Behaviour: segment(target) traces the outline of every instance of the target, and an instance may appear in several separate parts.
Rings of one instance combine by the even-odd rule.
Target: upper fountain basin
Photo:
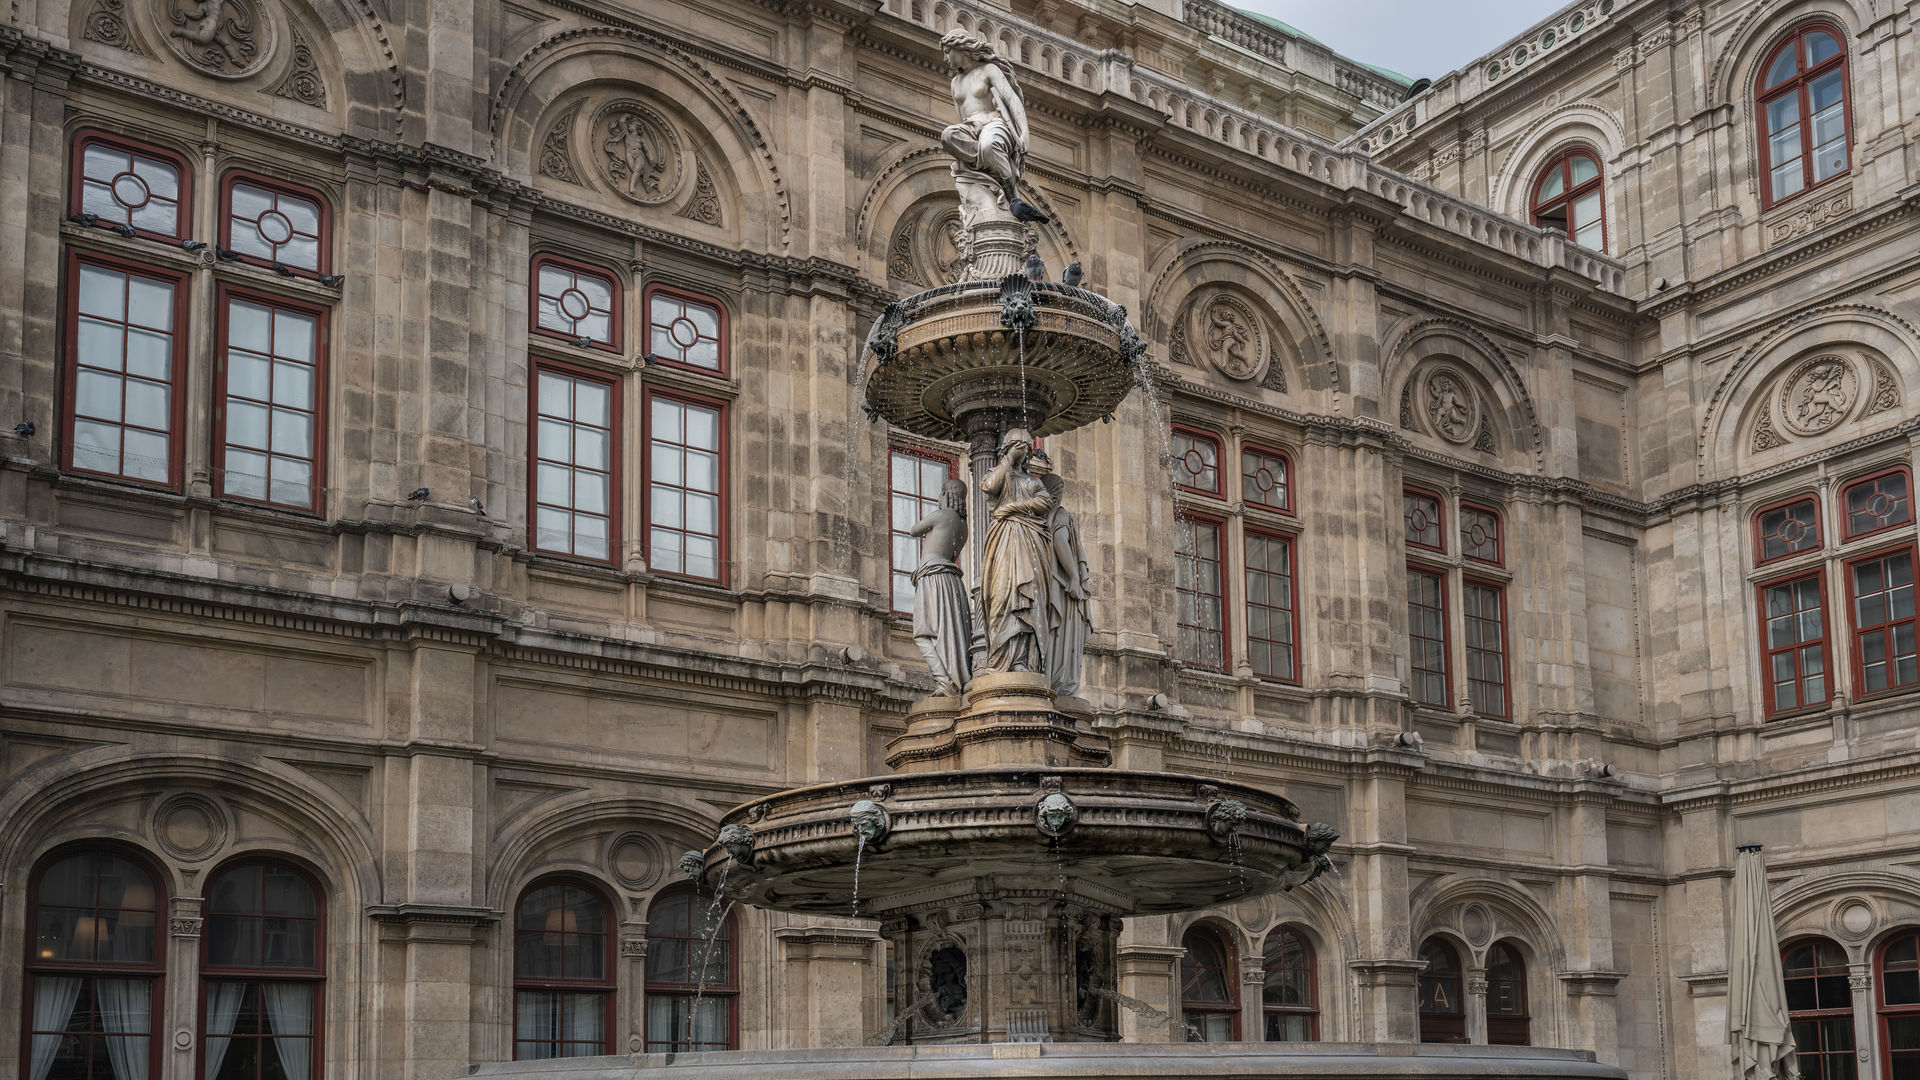
[[[1305,877],[1311,867],[1297,809],[1285,798],[1253,787],[1187,775],[1107,769],[1005,767],[892,775],[796,789],[745,804],[726,815],[720,841],[704,852],[703,882],[753,906],[793,912],[845,915],[853,911],[857,858],[859,913],[873,916],[998,892],[1057,894],[1118,916],[1195,910],[1271,891]],[[743,834],[732,825],[751,829],[751,851]]]
[[[1109,416],[1132,387],[1140,340],[1127,321],[1124,309],[1094,292],[1055,283],[1034,283],[1030,288],[1032,322],[1022,336],[1009,326],[1001,281],[970,281],[913,294],[896,304],[869,339],[874,363],[867,389],[867,404],[894,425],[927,437],[963,441],[978,430],[969,418],[992,416],[999,427],[1025,426],[1037,436],[1058,434]],[[1004,422],[1019,413],[1024,419]]]

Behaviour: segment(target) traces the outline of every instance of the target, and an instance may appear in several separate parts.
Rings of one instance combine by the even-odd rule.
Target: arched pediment
[[[1533,468],[1544,467],[1544,438],[1536,408],[1519,372],[1501,349],[1482,332],[1464,321],[1447,318],[1411,318],[1388,334],[1382,354],[1385,360],[1385,384],[1396,404],[1399,427],[1432,438],[1450,454],[1486,453],[1509,465],[1523,465],[1529,457]]]
[[[1265,388],[1310,396],[1311,406],[1335,413],[1340,410],[1339,373],[1328,334],[1300,285],[1280,265],[1250,246],[1230,242],[1200,240],[1166,252],[1157,262],[1143,305],[1142,332],[1175,365],[1192,364],[1235,382],[1252,381]]]

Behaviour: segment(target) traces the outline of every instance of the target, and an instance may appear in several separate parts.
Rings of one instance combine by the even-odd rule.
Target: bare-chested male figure
[[[1048,216],[1020,199],[1016,191],[1029,145],[1028,121],[1011,62],[997,55],[990,43],[958,28],[942,38],[943,57],[952,73],[951,90],[960,121],[943,130],[941,144],[956,159],[953,170],[961,201],[962,220],[968,227],[1004,214],[1017,221],[1045,223]]]
[[[948,479],[942,487],[942,506],[926,514],[909,532],[921,540],[922,560],[913,575],[915,590],[913,622],[914,640],[928,663],[939,693],[958,697],[971,677],[969,650],[972,636],[971,612],[967,586],[956,559],[969,540],[966,517],[967,485],[959,479]]]

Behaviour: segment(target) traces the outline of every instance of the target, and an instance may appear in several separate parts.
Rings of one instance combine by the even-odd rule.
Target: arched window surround
[[[1531,1045],[1531,1017],[1529,1005],[1528,966],[1526,950],[1515,941],[1502,939],[1489,947],[1486,963],[1487,995],[1486,999],[1487,1043],[1494,1045]]]
[[[215,1008],[212,983],[241,985],[241,993],[235,995],[228,1008],[241,1009],[246,985],[310,986],[308,1022],[309,1077],[324,1077],[326,961],[327,885],[311,870],[297,861],[272,852],[247,854],[225,861],[206,877],[202,900],[203,930],[200,938],[199,1007],[195,1049],[195,1076],[206,1077],[208,1070],[208,1033]],[[272,867],[290,872],[309,889],[314,906],[312,947],[313,963],[311,967],[219,965],[212,961],[218,922],[223,913],[216,905],[216,886],[231,873],[254,867]],[[264,956],[268,921],[277,917],[266,914],[264,901],[258,916],[226,912],[230,917],[259,919]],[[229,1034],[227,1048],[239,1037]],[[261,1043],[279,1041],[263,1035]],[[272,1007],[262,1002],[257,1008],[268,1009]]]
[[[176,169],[177,177],[175,227],[170,233],[129,225],[136,235],[163,241],[174,242],[192,235],[194,171],[183,154],[170,148],[93,128],[78,131],[72,139],[69,170],[68,214],[77,215],[84,211],[85,166],[86,150],[96,146],[115,152],[144,156]],[[92,223],[96,228],[115,229],[117,223],[101,218]]]
[[[221,249],[234,252],[234,191],[236,185],[244,184],[270,192],[277,196],[286,196],[315,203],[317,213],[317,248],[314,268],[284,266],[287,275],[312,279],[332,274],[332,201],[327,194],[314,188],[241,167],[225,170],[221,177],[219,215],[217,230]],[[272,259],[249,253],[235,252],[240,261],[270,269],[280,270],[284,265]]]
[[[1852,140],[1849,35],[1835,23],[1816,19],[1796,26],[1780,35],[1766,51],[1756,68],[1751,88],[1758,173],[1763,211],[1847,176],[1852,172]],[[1843,166],[1826,178],[1814,179],[1812,145],[1808,145],[1808,125],[1814,112],[1808,97],[1808,86],[1836,70],[1840,73],[1838,102],[1843,126],[1842,140],[1847,156]],[[1776,193],[1768,124],[1768,106],[1792,95],[1797,101],[1796,119],[1801,170],[1799,187],[1783,193]],[[1838,44],[1838,53],[1813,65],[1805,64],[1804,40],[1812,33],[1829,33]],[[1765,85],[1771,68],[1790,48],[1798,55],[1796,74],[1773,87]]]
[[[1296,924],[1282,924],[1267,933],[1262,952],[1264,979],[1262,985],[1263,1037],[1265,1041],[1318,1041],[1321,1037],[1321,1014],[1318,990],[1318,954],[1312,937]],[[1299,964],[1286,967],[1284,949],[1290,940],[1299,946]],[[1304,999],[1291,1002],[1288,998]]]
[[[1920,1040],[1904,1039],[1912,1049],[1899,1050],[1892,1045],[1895,1025],[1908,1032],[1920,1031],[1920,926],[1903,926],[1892,932],[1879,942],[1873,953],[1874,1019],[1879,1035],[1881,1076],[1894,1076],[1893,1062],[1897,1053],[1906,1061],[1920,1060]]]
[[[515,897],[512,925],[513,1059],[522,1060],[521,1043],[545,1044],[570,1042],[557,1030],[553,1038],[521,1039],[523,994],[590,994],[602,997],[599,1017],[601,1038],[594,1050],[602,1054],[613,1054],[617,996],[616,973],[617,906],[601,883],[578,874],[556,873],[543,875],[527,883]],[[565,920],[572,912],[556,908],[535,935],[542,938],[560,936],[563,965],[568,937],[588,937],[599,934],[600,977],[541,977],[523,972],[521,935],[530,932],[520,925],[523,905],[538,891],[554,886],[579,890],[600,907],[601,930],[584,932],[577,927],[569,928]]]
[[[1180,937],[1185,952],[1180,961],[1180,1005],[1188,1041],[1238,1041],[1241,1037],[1239,952],[1232,930],[1203,920],[1189,926]],[[1218,964],[1203,962],[1212,958],[1201,952],[1210,946],[1217,951]],[[1216,994],[1208,988],[1209,976],[1217,976],[1219,989]]]
[[[1831,939],[1820,935],[1805,935],[1788,939],[1781,948],[1787,1007],[1798,1054],[1796,1062],[1805,1080],[1835,1080],[1856,1075],[1853,996],[1850,984],[1850,967],[1845,949]],[[1839,1058],[1838,1069],[1828,1070],[1825,1064]]]
[[[1601,156],[1587,145],[1574,144],[1557,151],[1535,172],[1528,199],[1529,221],[1536,226],[1564,234],[1570,241],[1606,253],[1610,242],[1606,209],[1605,171]],[[1583,223],[1575,220],[1576,205],[1590,195],[1597,195],[1598,214],[1596,222]],[[1578,236],[1586,227],[1596,223],[1599,227],[1598,246],[1583,243]],[[1579,176],[1578,161],[1584,161],[1592,166],[1593,174],[1583,180]],[[1561,183],[1548,194],[1549,185],[1557,177]]]
[[[149,979],[150,992],[146,1040],[148,1076],[158,1076],[162,1061],[160,1032],[155,1029],[165,1016],[166,962],[169,897],[167,877],[157,862],[141,849],[111,841],[83,841],[57,847],[38,860],[29,873],[24,986],[19,994],[21,1021],[21,1076],[34,1076],[36,1012],[43,1012],[35,992],[46,992],[49,980],[122,976]],[[64,961],[51,956],[43,942],[41,901],[47,872],[70,859],[100,854],[124,860],[148,875],[152,889],[153,956],[149,963],[80,962]],[[65,1031],[79,997],[75,993],[68,1008],[69,1016],[47,1030]],[[96,914],[92,929],[96,950],[102,929]],[[120,912],[149,911],[146,905],[112,909]],[[89,1037],[103,1041],[111,1036],[103,1031]],[[50,1052],[57,1052],[58,1038]],[[96,882],[95,900],[100,899]]]
[[[1423,941],[1417,956],[1428,964],[1418,975],[1418,1009],[1420,1042],[1467,1043],[1463,950],[1452,940],[1442,935],[1432,935]]]

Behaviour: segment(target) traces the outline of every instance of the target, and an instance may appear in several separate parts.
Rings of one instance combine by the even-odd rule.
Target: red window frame
[[[313,279],[328,276],[331,272],[332,237],[330,200],[321,192],[312,188],[243,169],[231,169],[222,176],[221,187],[219,228],[220,248],[232,252],[232,204],[233,188],[236,183],[244,183],[296,198],[313,201],[318,207],[317,267],[311,270],[284,264],[250,254],[233,252],[241,262],[271,269],[283,264],[293,275]]]
[[[1176,514],[1175,558],[1176,562],[1176,653],[1182,662],[1197,669],[1225,672],[1232,668],[1231,633],[1228,605],[1226,543],[1226,520],[1215,516],[1182,511]],[[1200,592],[1197,588],[1181,588],[1179,564],[1182,559],[1198,562],[1212,561],[1218,571],[1220,590],[1217,594]],[[1209,598],[1217,607],[1220,625],[1217,631],[1195,622],[1181,621],[1178,599],[1182,592],[1194,598],[1196,615],[1202,599]],[[1212,559],[1205,559],[1197,531],[1192,533],[1195,543],[1192,554],[1181,554],[1179,536],[1181,523],[1207,526],[1214,530]],[[1217,635],[1220,643],[1220,661],[1217,666],[1204,662],[1197,653],[1190,655],[1182,639],[1186,630],[1195,633],[1197,647],[1201,635]]]
[[[69,161],[68,215],[84,213],[84,153],[88,146],[99,145],[160,160],[175,169],[177,174],[176,229],[171,233],[163,233],[131,225],[135,235],[174,243],[191,234],[193,173],[184,156],[169,149],[95,129],[88,129],[77,133],[72,142]],[[94,223],[93,228],[115,230],[116,224],[102,219]]]
[[[1906,554],[1909,566],[1909,577],[1910,607],[1920,606],[1912,602],[1920,593],[1920,557],[1916,557],[1916,544],[1910,542],[1861,554],[1847,559],[1843,565],[1846,577],[1849,626],[1856,700],[1903,691],[1920,685],[1920,657],[1916,657],[1916,673],[1914,678],[1872,690],[1866,689],[1865,670],[1865,644],[1869,635],[1880,634],[1886,651],[1882,654],[1890,668],[1889,677],[1897,674],[1897,669],[1891,668],[1899,654],[1892,652],[1897,646],[1899,627],[1906,626],[1909,636],[1920,647],[1920,618],[1913,612],[1902,618],[1887,618],[1877,623],[1862,626],[1858,621],[1860,597],[1856,594],[1855,567],[1861,564],[1889,559]]]
[[[1834,688],[1831,640],[1831,618],[1825,607],[1827,585],[1824,568],[1815,568],[1763,581],[1756,586],[1756,600],[1759,619],[1758,629],[1762,668],[1760,685],[1764,688],[1765,715],[1770,718],[1821,706],[1831,701]],[[1804,614],[1810,610],[1819,610],[1821,635],[1818,639],[1800,640],[1777,647],[1773,646],[1769,628],[1770,618]],[[1793,611],[1779,616],[1770,616],[1767,600],[1768,590],[1793,586],[1809,581],[1814,584],[1818,608],[1796,607]],[[1773,676],[1775,655],[1791,654],[1794,666],[1795,705],[1784,707],[1777,706],[1776,681]],[[1817,700],[1805,697],[1805,682],[1811,675],[1803,666],[1804,650],[1816,644],[1820,647],[1822,694]]]
[[[1853,1026],[1853,1001],[1845,953],[1838,944],[1820,936],[1788,941],[1781,950],[1789,1023],[1797,1046],[1796,1065],[1805,1080],[1840,1080],[1854,1075],[1855,1040]],[[1822,945],[1838,955],[1839,964],[1822,966],[1821,958]],[[1840,1007],[1821,1001],[1829,995],[1821,991],[1834,991],[1844,1004]],[[1795,1009],[1793,999],[1801,994],[1814,1007]],[[1828,1059],[1845,1059],[1845,1066],[1832,1070],[1827,1068]],[[1842,1033],[1843,1040],[1829,1041],[1829,1033]]]
[[[534,255],[529,265],[528,329],[530,333],[560,340],[581,347],[616,353],[624,353],[624,292],[621,280],[610,268],[552,253],[542,253]],[[603,342],[584,335],[571,335],[540,324],[540,271],[549,266],[577,276],[589,276],[600,280],[606,287],[610,296],[609,319],[609,339]],[[577,345],[583,338],[589,343],[584,346]]]
[[[1465,577],[1462,581],[1463,618],[1466,635],[1467,684],[1470,706],[1477,715],[1506,718],[1511,714],[1511,682],[1508,669],[1507,615],[1505,600],[1505,585],[1497,581]],[[1475,644],[1473,632],[1476,624],[1483,624],[1494,621],[1498,645],[1497,652]],[[1485,590],[1492,594],[1495,618],[1491,620],[1472,603],[1475,589]],[[1483,708],[1475,693],[1477,687],[1495,687],[1499,696],[1499,709]],[[1487,658],[1490,654],[1494,660],[1494,670],[1499,676],[1498,683],[1484,677],[1488,673]],[[1475,656],[1480,657],[1479,678],[1475,673]]]
[[[654,573],[680,579],[726,585],[729,571],[730,506],[729,491],[729,401],[678,390],[664,390],[649,386],[643,394],[643,517],[642,524],[648,568]],[[656,397],[717,412],[718,473],[716,479],[717,493],[717,552],[716,575],[711,577],[658,569],[655,563],[652,540],[653,488],[653,403]],[[688,531],[683,527],[675,529],[684,536]]]
[[[1292,516],[1294,512],[1293,499],[1293,461],[1287,452],[1256,443],[1243,443],[1241,447],[1241,500],[1245,506]],[[1250,496],[1247,491],[1248,483],[1259,486],[1255,473],[1248,473],[1248,455],[1262,456],[1276,459],[1281,463],[1282,471],[1277,487],[1280,493],[1280,505],[1273,505]]]
[[[1237,955],[1232,939],[1218,928],[1204,924],[1197,924],[1188,928],[1182,936],[1181,981],[1181,1006],[1182,1018],[1189,1028],[1189,1041],[1215,1041],[1207,1039],[1192,1040],[1193,1017],[1224,1017],[1228,1022],[1228,1041],[1239,1041],[1241,1033],[1240,999],[1239,994],[1240,974],[1238,970]],[[1188,997],[1188,988],[1209,971],[1218,971],[1228,1000],[1220,1002]],[[1194,948],[1187,943],[1197,936],[1209,937],[1219,949],[1223,963],[1219,968],[1194,962]]]
[[[313,988],[309,1041],[309,1078],[324,1077],[326,949],[326,892],[317,878],[304,868],[288,861],[264,856],[245,856],[225,863],[207,877],[203,898],[204,923],[200,943],[200,970],[195,1055],[195,1076],[206,1076],[207,1007],[210,983],[242,983],[258,988],[267,983],[298,983]],[[261,956],[265,956],[266,925],[273,919],[296,919],[313,922],[313,966],[309,968],[223,966],[212,961],[216,919],[223,915],[256,921],[263,939]],[[309,919],[296,916],[270,916],[263,913],[222,912],[215,908],[215,884],[228,873],[252,866],[271,867],[289,871],[306,884],[313,898],[315,914]],[[235,1040],[251,1038],[265,1045],[274,1036],[231,1034],[223,1037]]]
[[[327,482],[329,371],[329,308],[222,282],[216,290],[216,376],[212,463],[215,475],[215,494],[220,498],[323,516],[326,504]],[[229,351],[229,308],[234,299],[315,318],[312,429],[310,468],[311,502],[305,506],[271,500],[271,481],[265,499],[228,492],[226,482]],[[295,457],[289,453],[274,456]]]
[[[185,433],[185,369],[187,365],[188,309],[189,278],[183,273],[150,267],[110,256],[68,250],[62,320],[66,339],[63,350],[61,433],[62,444],[61,463],[65,471],[112,478],[123,482],[174,491],[182,489],[183,454],[182,443]],[[94,265],[111,272],[138,275],[168,283],[173,289],[173,317],[171,365],[167,481],[161,482],[85,468],[74,464],[75,430],[79,366],[79,280],[82,265]],[[121,460],[124,467],[124,429]],[[121,428],[125,428],[123,408]]]
[[[1916,1025],[1920,1025],[1920,928],[1904,927],[1885,938],[1875,951],[1874,976],[1876,1015],[1880,1037],[1882,1076],[1890,1077],[1895,1075],[1892,1063],[1897,1052],[1907,1061],[1920,1061],[1920,1032],[1916,1032],[1912,1046],[1896,1050],[1892,1044],[1892,1020],[1909,1019]],[[1891,980],[1888,971],[1899,972],[1903,984],[1910,982],[1914,985],[1913,1002],[1890,1003]],[[1896,961],[1897,967],[1890,967],[1888,955],[1896,945],[1906,944],[1914,950],[1915,959]]]
[[[643,991],[649,1005],[643,1020],[643,1041],[646,1052],[671,1052],[697,1049],[736,1049],[739,1044],[739,938],[737,921],[729,908],[716,932],[710,937],[701,936],[695,917],[703,908],[711,912],[714,897],[683,882],[662,890],[648,906],[650,950],[644,976]],[[691,998],[699,995],[726,1001],[729,1015],[727,1044],[719,1047],[709,1043],[691,1044],[672,1031],[662,1040],[652,1029],[652,1007],[654,1001],[671,998]],[[723,939],[727,945],[724,985],[656,980],[654,943],[671,939],[683,943],[689,972],[700,972],[708,966],[712,943]],[[654,912],[665,903],[687,903],[688,936],[666,935],[658,931],[661,921]]]
[[[1604,168],[1598,155],[1584,146],[1574,146],[1558,153],[1537,174],[1530,195],[1530,222],[1537,227],[1562,231],[1555,226],[1541,222],[1543,214],[1564,206],[1566,213],[1565,234],[1570,242],[1578,244],[1577,231],[1573,217],[1573,204],[1591,192],[1600,192],[1601,253],[1605,253],[1609,242],[1604,183]],[[1572,165],[1574,158],[1585,158],[1595,166],[1595,176],[1575,186]],[[1562,178],[1561,193],[1544,200],[1540,199],[1540,191],[1557,170]]]
[[[20,1076],[32,1076],[34,994],[41,978],[76,978],[89,981],[101,978],[147,978],[151,993],[147,1038],[148,1076],[159,1077],[165,1027],[166,962],[169,938],[167,879],[145,852],[128,846],[107,842],[66,845],[47,853],[33,867],[28,878],[27,915],[24,931],[25,980],[18,999],[21,1019]],[[153,958],[150,963],[101,961],[78,962],[39,957],[38,937],[42,888],[46,872],[66,859],[100,854],[125,860],[146,873],[153,891]],[[68,910],[99,910],[150,912],[146,907],[108,909],[97,904],[82,908],[59,905]],[[110,1032],[88,1032],[89,1038],[103,1038]]]
[[[1810,494],[1800,494],[1764,505],[1753,514],[1755,566],[1763,565],[1819,549],[1823,541],[1818,498]],[[1764,526],[1765,517],[1775,513],[1785,513],[1782,523],[1782,529],[1790,525],[1795,527],[1795,533],[1782,541],[1787,550],[1775,555],[1766,555],[1766,544],[1770,537]],[[1791,511],[1803,505],[1811,511],[1811,525],[1805,525],[1792,516]],[[1795,549],[1800,529],[1805,529],[1812,539],[1808,543]]]
[[[1248,526],[1244,530],[1245,586],[1243,592],[1248,640],[1248,656],[1257,677],[1297,686],[1300,682],[1299,655],[1299,628],[1297,574],[1297,537],[1285,532]],[[1285,568],[1279,574],[1266,567],[1255,568],[1252,551],[1255,540],[1286,545]],[[1278,616],[1284,623],[1290,637],[1283,641],[1270,635],[1257,635],[1254,630],[1256,622],[1254,609],[1263,609],[1270,629]],[[1262,669],[1272,667],[1258,662],[1261,645],[1286,653],[1288,672],[1282,673]],[[1256,593],[1256,572],[1268,578],[1284,578],[1287,596],[1285,604],[1271,603],[1272,583],[1267,580]]]
[[[1504,566],[1504,521],[1500,511],[1487,505],[1462,500],[1459,509],[1460,541],[1463,558],[1496,566]],[[1473,553],[1479,545],[1471,539],[1469,523],[1469,514],[1482,514],[1492,518],[1493,524],[1490,537],[1493,549],[1492,558]]]
[[[1818,21],[1804,24],[1783,37],[1766,55],[1756,71],[1753,103],[1763,211],[1851,174],[1853,170],[1850,73],[1847,35],[1831,22]],[[1841,70],[1841,106],[1845,132],[1843,138],[1847,148],[1847,167],[1822,180],[1813,180],[1813,147],[1809,126],[1813,113],[1807,94],[1808,84],[1836,69]],[[1798,122],[1801,138],[1802,188],[1777,198],[1772,189],[1772,166],[1766,120],[1767,104],[1788,94],[1795,94],[1798,102]],[[1813,68],[1805,66],[1803,42],[1808,34],[1816,32],[1829,33],[1840,47],[1838,53]],[[1768,72],[1780,54],[1789,49],[1796,50],[1797,73],[1771,90],[1763,86]]]
[[[1903,465],[1883,469],[1852,479],[1840,487],[1837,507],[1842,520],[1843,541],[1849,542],[1912,524],[1914,520],[1913,504],[1914,494],[1911,470]],[[1906,513],[1903,519],[1857,531],[1852,528],[1852,515],[1849,505],[1852,490],[1878,482],[1894,474],[1903,478],[1906,488]]]
[[[652,284],[643,291],[642,303],[643,333],[641,351],[653,363],[709,376],[725,378],[731,375],[729,313],[726,305],[713,296],[664,284]],[[653,351],[653,301],[656,296],[666,296],[683,303],[693,303],[712,308],[717,314],[717,369],[660,356]]]
[[[1414,650],[1409,648],[1410,679],[1409,698],[1416,704],[1451,711],[1453,707],[1451,695],[1450,617],[1447,594],[1447,575],[1445,571],[1409,564],[1407,570],[1409,577],[1408,602],[1409,611],[1408,632],[1410,641],[1437,642],[1441,665],[1440,669],[1419,666]],[[1430,579],[1436,583],[1439,602],[1437,609],[1441,635],[1438,639],[1416,632],[1415,609],[1436,610],[1434,606],[1416,602],[1411,579],[1417,577]],[[1421,696],[1419,674],[1440,676],[1441,699],[1435,700]]]
[[[1190,470],[1181,465],[1174,465],[1175,485],[1179,489],[1220,498],[1225,498],[1224,457],[1223,442],[1219,437],[1202,429],[1176,423],[1171,429],[1174,435],[1209,444],[1213,449],[1214,488],[1204,488],[1183,482],[1178,478],[1183,475],[1196,475],[1199,470]],[[1171,455],[1175,461],[1198,452],[1197,449],[1189,449],[1186,455]]]
[[[513,1060],[536,1060],[521,1057],[521,1045],[555,1046],[584,1040],[540,1039],[520,1039],[518,1022],[522,993],[553,993],[596,994],[602,998],[602,1039],[599,1054],[615,1054],[617,978],[616,942],[618,926],[617,909],[605,891],[595,882],[572,874],[549,874],[536,879],[522,889],[514,905],[512,922],[513,946],[513,1002],[511,1035]],[[537,978],[523,974],[521,963],[523,935],[562,938],[559,947],[564,954],[568,947],[567,938],[602,938],[596,945],[601,958],[602,977],[598,979],[557,977]],[[603,930],[593,931],[566,928],[564,908],[548,913],[561,915],[560,926],[545,925],[533,930],[520,926],[524,904],[536,891],[551,887],[579,890],[600,907]],[[580,1054],[548,1056],[597,1056]]]
[[[924,493],[904,491],[896,486],[893,468],[895,454],[945,465],[945,479],[950,480],[958,477],[958,460],[955,455],[917,447],[890,444],[888,458],[889,505],[889,602],[892,611],[911,615],[911,608],[901,608],[898,603],[898,579],[902,574],[911,575],[918,565],[902,567],[897,558],[902,542],[911,542],[917,554],[919,550],[919,539],[910,535],[908,530],[918,524],[919,518],[909,522],[901,522],[899,499],[910,498],[923,503],[930,500]],[[933,509],[940,505],[937,492],[931,499]],[[921,507],[922,516],[929,511],[930,507]]]
[[[619,376],[546,358],[537,358],[533,360],[529,392],[528,424],[527,541],[529,549],[543,554],[597,564],[618,565],[621,558],[622,421],[623,383]],[[589,382],[606,387],[609,396],[610,426],[605,429],[608,445],[608,525],[607,554],[604,558],[578,554],[571,550],[543,547],[539,543],[539,510],[544,505],[564,510],[570,515],[580,513],[573,504],[541,503],[539,486],[539,466],[544,461],[551,460],[570,469],[579,468],[575,463],[543,458],[540,451],[539,426],[542,417],[539,374],[544,371],[570,380]],[[575,419],[555,417],[556,421],[567,424],[570,434],[583,425]],[[569,537],[573,535],[570,520]]]
[[[1423,943],[1418,957],[1429,965],[1417,974],[1417,1005],[1421,1043],[1468,1043],[1464,994],[1464,971],[1459,950],[1445,938],[1433,937]],[[1449,967],[1433,974],[1429,955],[1443,953]]]
[[[1500,941],[1489,949],[1486,976],[1488,986],[1486,999],[1487,1041],[1490,1045],[1530,1045],[1530,1013],[1528,1005],[1526,963],[1519,950],[1509,942]],[[1495,955],[1502,952],[1510,959],[1514,974],[1509,977],[1496,977]],[[1514,1003],[1502,1011],[1496,1009],[1496,996],[1502,988],[1513,995]]]
[[[1281,926],[1268,934],[1262,953],[1264,980],[1262,984],[1263,1037],[1265,1041],[1301,1041],[1276,1038],[1275,1024],[1291,1017],[1301,1017],[1305,1023],[1307,1042],[1320,1040],[1320,1011],[1318,1007],[1317,960],[1313,944],[1306,934],[1291,926]],[[1304,986],[1304,1001],[1299,1003],[1275,1002],[1275,987],[1291,988],[1281,979],[1276,979],[1276,974],[1284,976],[1290,973],[1299,975]],[[1278,947],[1289,940],[1298,944],[1303,961],[1297,966],[1286,966],[1283,953]]]
[[[1446,552],[1445,540],[1447,536],[1446,501],[1441,495],[1423,488],[1409,485],[1403,488],[1403,535],[1409,547],[1442,553]],[[1415,529],[1412,519],[1413,510],[1406,501],[1415,498],[1430,500],[1434,505],[1435,515],[1433,525],[1437,543],[1429,544],[1414,539]]]

